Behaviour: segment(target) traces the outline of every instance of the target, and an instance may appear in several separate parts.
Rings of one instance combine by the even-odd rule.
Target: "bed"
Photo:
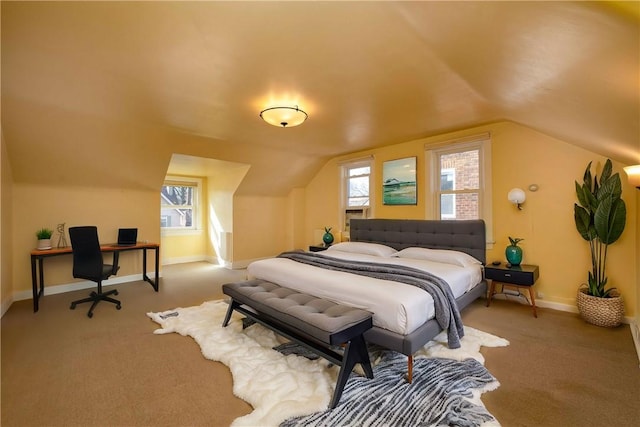
[[[485,248],[485,226],[482,220],[455,221],[374,219],[351,219],[350,242],[339,243],[320,253],[304,255],[318,257],[323,260],[336,258],[347,262],[395,265],[429,271],[451,284],[451,289],[458,311],[462,309],[478,298],[486,294],[487,285],[483,273],[483,267],[486,261]],[[248,277],[265,280],[312,295],[371,311],[374,317],[374,327],[365,333],[366,341],[408,355],[408,376],[411,380],[413,354],[442,331],[441,322],[435,317],[434,298],[422,289],[385,279],[366,277],[348,272],[327,270],[286,258],[279,257],[254,262],[248,266]]]

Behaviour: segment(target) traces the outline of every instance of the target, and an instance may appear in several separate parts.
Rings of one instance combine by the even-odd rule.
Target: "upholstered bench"
[[[360,363],[368,378],[374,378],[363,333],[372,327],[372,316],[370,312],[339,304],[286,288],[264,280],[255,279],[247,281],[223,284],[223,293],[231,298],[223,324],[226,327],[234,310],[273,330],[277,333],[302,345],[335,364],[341,366],[335,390],[329,407],[333,409],[338,403],[347,380],[356,363]],[[345,344],[343,356],[329,347]]]

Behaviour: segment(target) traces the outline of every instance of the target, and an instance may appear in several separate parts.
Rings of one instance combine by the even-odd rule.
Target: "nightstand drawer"
[[[521,266],[508,267],[510,268],[505,267],[485,266],[485,275],[486,279],[494,280],[499,282],[515,284],[519,285],[530,286],[534,284],[538,278],[539,271],[538,266],[530,265],[519,265]]]

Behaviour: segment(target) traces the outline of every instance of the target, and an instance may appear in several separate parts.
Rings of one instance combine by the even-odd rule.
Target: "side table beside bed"
[[[496,285],[501,285],[501,293],[506,295],[523,296],[526,298],[526,295],[520,293],[520,289],[528,289],[529,297],[529,302],[532,307],[534,316],[537,318],[537,314],[533,287],[539,276],[539,267],[536,265],[530,265],[522,264],[518,266],[513,266],[507,267],[505,264],[495,265],[489,265],[485,266],[485,278],[491,280],[489,287],[487,302],[487,307],[489,307],[492,299],[496,292]],[[509,291],[510,288],[515,290]]]

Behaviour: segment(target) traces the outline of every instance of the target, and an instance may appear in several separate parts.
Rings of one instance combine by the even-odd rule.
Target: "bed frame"
[[[380,243],[399,250],[409,247],[419,247],[455,250],[467,253],[486,265],[486,241],[484,220],[406,220],[384,219],[352,219],[350,223],[350,240],[356,242]],[[408,377],[410,382],[412,377],[413,354],[442,331],[436,320],[431,319],[410,334],[403,335],[380,328],[375,326],[364,334],[365,340],[371,343],[399,352],[408,356]],[[487,288],[486,280],[482,280],[479,284],[456,300],[459,310],[461,310],[479,297],[486,296]]]

